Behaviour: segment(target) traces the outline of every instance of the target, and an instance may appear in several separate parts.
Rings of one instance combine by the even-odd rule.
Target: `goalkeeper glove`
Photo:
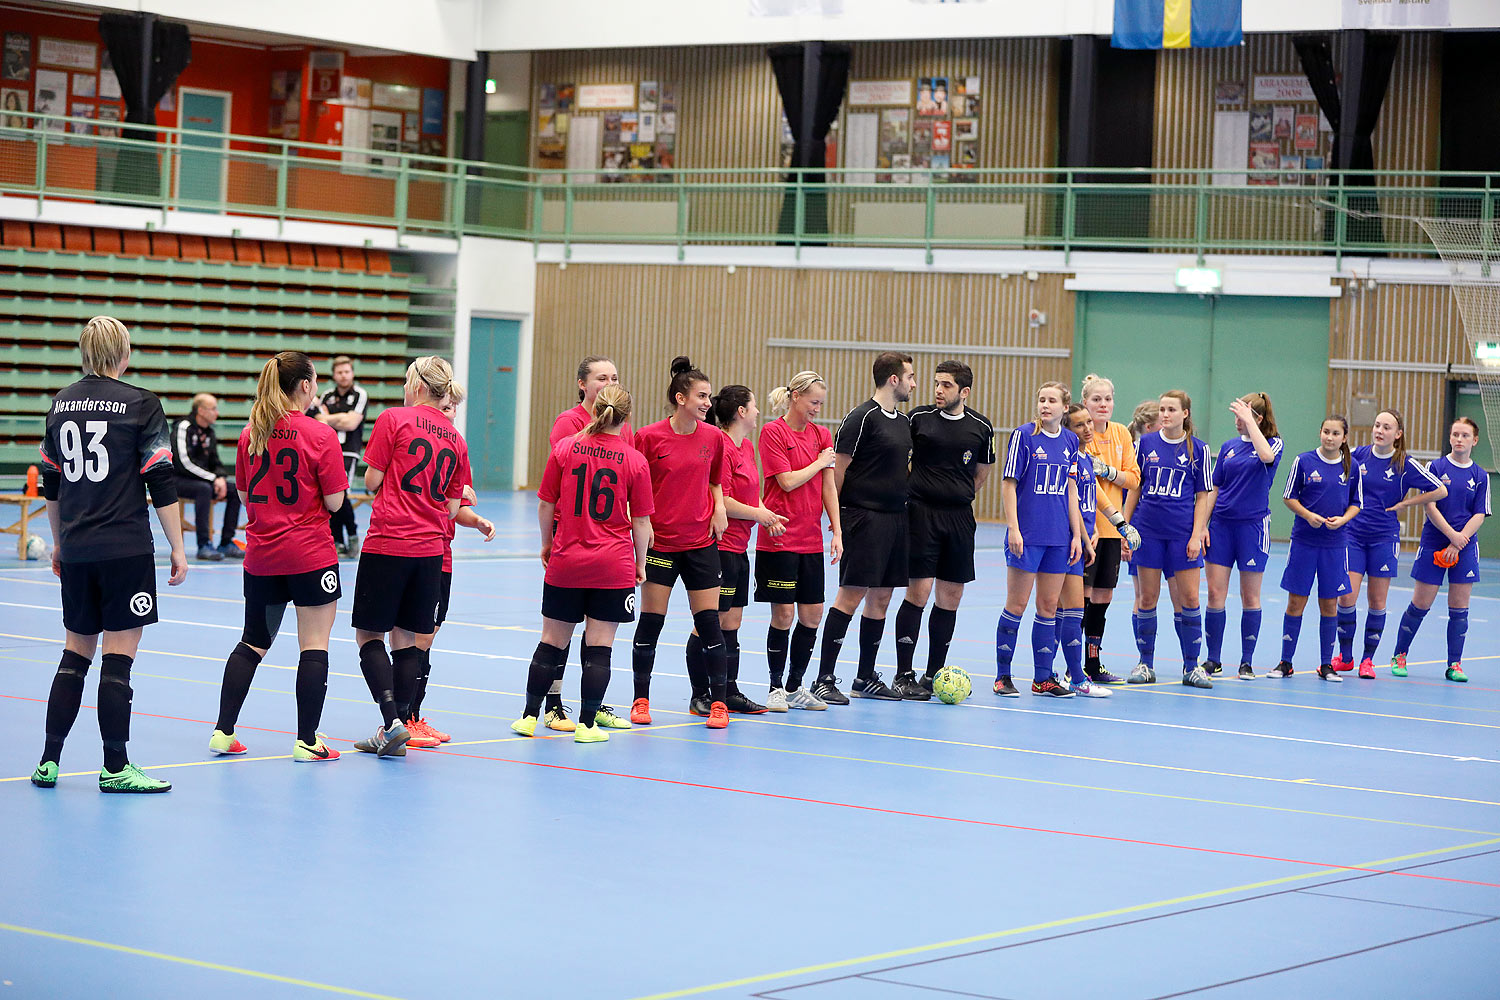
[[[1105,479],[1113,482],[1116,478],[1118,474],[1118,470],[1110,465],[1101,458],[1097,456],[1092,456],[1092,464],[1094,473],[1096,477]]]

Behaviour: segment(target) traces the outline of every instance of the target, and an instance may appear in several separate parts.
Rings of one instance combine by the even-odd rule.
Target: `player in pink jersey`
[[[529,667],[525,710],[511,730],[528,737],[534,735],[540,710],[578,622],[584,622],[580,717],[573,736],[576,743],[607,742],[606,728],[630,728],[601,704],[609,681],[612,644],[619,623],[634,620],[636,584],[645,579],[654,503],[649,470],[641,454],[624,444],[620,431],[631,411],[631,396],[617,386],[607,386],[594,400],[594,419],[577,434],[558,443],[551,451],[539,491],[538,522],[542,532],[541,558],[546,569],[542,600],[543,632]]]
[[[248,749],[235,737],[236,724],[257,668],[278,633],[288,602],[296,605],[299,657],[295,686],[298,718],[292,759],[299,762],[330,761],[340,756],[316,735],[327,690],[329,639],[341,593],[337,552],[329,527],[329,514],[341,508],[349,483],[336,431],[304,414],[318,393],[312,360],[300,352],[281,352],[267,362],[261,372],[249,422],[238,440],[234,478],[247,516],[244,576],[245,618],[241,639],[228,658],[223,676],[219,716],[208,748],[216,754],[243,754]]]
[[[832,534],[827,547],[831,565],[838,563],[843,551],[841,519],[834,479],[835,452],[829,430],[816,423],[828,391],[820,374],[803,370],[769,393],[768,404],[777,417],[762,428],[759,438],[764,506],[787,519],[786,531],[777,537],[764,527],[757,535],[755,564],[756,602],[772,605],[766,644],[770,681],[768,711],[825,710],[827,705],[802,684],[823,616],[825,592],[822,519],[826,513]]]
[[[465,483],[460,501],[460,509],[456,517],[448,523],[444,547],[439,601],[435,612],[433,645],[449,610],[453,572],[452,543],[458,527],[469,527],[478,531],[488,543],[496,534],[493,523],[476,513],[477,496],[472,486],[472,473],[466,461],[460,473]],[[419,675],[410,708],[410,719],[405,723],[411,736],[407,746],[431,748],[451,740],[451,736],[431,726],[420,713],[431,674],[430,647],[423,649]],[[466,395],[461,383],[450,383],[448,396],[444,400],[440,411],[452,424],[459,405]]]
[[[649,697],[650,680],[671,591],[680,575],[686,589],[710,684],[709,729],[727,727],[727,658],[718,617],[720,566],[717,542],[729,525],[722,490],[727,477],[729,443],[724,433],[705,421],[712,404],[710,380],[684,356],[673,359],[667,396],[673,415],[638,431],[635,444],[650,468],[655,505],[652,547],[646,558],[647,579],[642,589],[642,613],[633,641],[634,699],[631,710],[631,723],[650,724]]]
[[[768,710],[745,695],[737,685],[740,657],[738,634],[749,599],[750,563],[747,551],[753,523],[761,525],[772,538],[785,534],[787,518],[767,508],[760,499],[760,480],[754,444],[749,438],[760,417],[755,398],[749,387],[731,384],[714,395],[707,420],[721,427],[729,440],[729,472],[724,490],[729,524],[718,545],[721,571],[719,606],[719,621],[724,640],[727,668],[727,692],[725,704],[731,713],[763,714]],[[688,669],[693,686],[692,715],[708,715],[711,709],[709,685],[702,653],[702,639],[695,630],[688,642]]]
[[[441,570],[449,523],[459,511],[468,463],[466,442],[439,410],[453,383],[452,365],[438,356],[417,358],[408,368],[404,393],[405,406],[384,410],[377,419],[365,453],[367,490],[376,494],[369,528],[359,561],[352,618],[360,651],[361,669],[383,716],[382,726],[372,737],[355,743],[355,749],[384,756],[404,756],[410,733],[403,722],[409,719],[424,650],[431,647],[441,586]],[[384,634],[391,633],[391,649],[388,654]]]

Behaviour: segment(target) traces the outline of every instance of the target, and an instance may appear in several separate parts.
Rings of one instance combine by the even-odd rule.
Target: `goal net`
[[[1500,431],[1500,227],[1494,219],[1444,219],[1419,217],[1415,220],[1432,241],[1450,273],[1450,281],[1473,357],[1490,441],[1495,442]]]

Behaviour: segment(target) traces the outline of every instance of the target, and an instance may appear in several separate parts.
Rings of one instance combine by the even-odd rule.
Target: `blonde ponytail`
[[[405,381],[405,390],[415,401],[419,391],[425,389],[431,404],[437,407],[448,393],[454,382],[454,372],[452,366],[444,359],[438,356],[424,356],[418,358],[408,366]]]
[[[815,371],[806,370],[797,373],[786,385],[773,388],[768,395],[767,402],[770,412],[775,416],[783,416],[789,409],[793,393],[800,395],[806,393],[816,384],[824,383],[823,378]]]
[[[608,385],[599,392],[594,401],[591,421],[575,436],[579,438],[586,436],[595,435],[623,424],[629,418],[632,407],[632,399],[628,392],[617,385]]]
[[[315,374],[310,357],[300,352],[281,352],[267,361],[259,375],[256,396],[252,406],[249,423],[250,437],[248,452],[253,457],[265,450],[271,434],[279,420],[289,413],[297,411],[290,395],[303,379],[314,380]]]

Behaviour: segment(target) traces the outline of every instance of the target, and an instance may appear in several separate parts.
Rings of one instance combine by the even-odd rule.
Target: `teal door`
[[[1327,411],[1329,303],[1321,299],[1088,292],[1080,295],[1076,324],[1075,387],[1089,371],[1109,378],[1116,384],[1116,420],[1127,424],[1136,405],[1169,389],[1184,389],[1193,401],[1194,432],[1214,451],[1234,433],[1234,419],[1228,408],[1230,398],[1261,390],[1270,395],[1285,453],[1272,492],[1272,536],[1289,537],[1292,516],[1279,499],[1291,456],[1317,446],[1319,426]]]
[[[515,408],[521,325],[519,320],[475,317],[471,320],[468,411],[465,423],[472,470],[476,488],[484,490],[508,490],[514,487]]]
[[[180,140],[177,189],[179,202],[185,207],[219,211],[223,206],[225,177],[225,156],[228,115],[228,97],[224,95],[184,91],[180,93],[181,126],[185,130]]]

